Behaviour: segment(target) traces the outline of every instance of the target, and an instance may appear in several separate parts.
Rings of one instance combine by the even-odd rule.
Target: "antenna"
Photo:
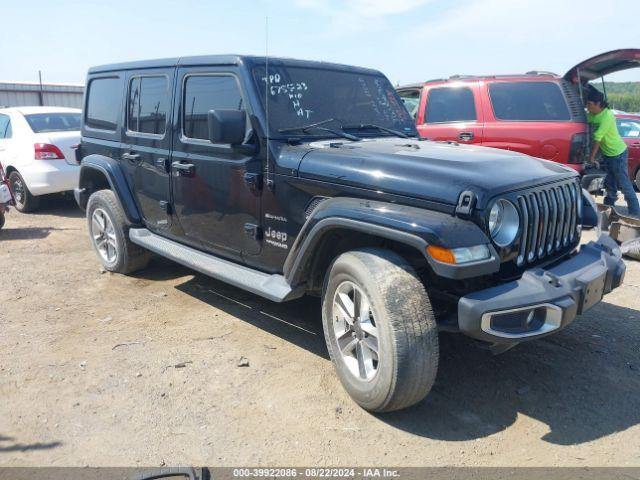
[[[270,145],[270,135],[269,112],[269,61],[268,38],[268,32],[269,28],[268,19],[268,15],[265,18],[265,110],[266,132],[266,180],[267,186],[271,191],[273,187],[270,175],[270,163],[269,159]]]

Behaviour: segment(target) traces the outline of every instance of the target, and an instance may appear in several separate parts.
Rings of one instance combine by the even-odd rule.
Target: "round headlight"
[[[501,199],[494,203],[489,213],[488,224],[488,228],[493,241],[497,245],[501,247],[507,247],[513,243],[518,233],[519,225],[519,215],[515,206],[511,202]]]

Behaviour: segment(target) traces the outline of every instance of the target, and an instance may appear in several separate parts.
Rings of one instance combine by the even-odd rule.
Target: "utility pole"
[[[44,94],[42,80],[42,75],[40,70],[38,71],[39,79],[39,102],[40,106],[44,106]]]

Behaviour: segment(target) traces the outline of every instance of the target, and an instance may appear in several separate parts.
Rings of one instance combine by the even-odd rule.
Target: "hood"
[[[590,81],[612,73],[628,69],[640,67],[640,49],[621,49],[600,54],[586,60],[571,68],[564,76],[565,80],[572,82],[573,78],[577,76],[579,71],[580,78],[582,83]]]
[[[360,188],[454,205],[463,191],[470,190],[477,194],[478,208],[484,208],[485,202],[495,195],[577,175],[574,171],[557,163],[538,159],[522,154],[498,149],[411,139],[386,138],[347,142],[325,141],[310,144],[311,149],[303,158],[299,167],[299,177]]]

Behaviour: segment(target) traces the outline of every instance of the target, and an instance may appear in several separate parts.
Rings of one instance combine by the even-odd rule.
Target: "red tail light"
[[[568,161],[568,163],[573,164],[581,164],[585,161],[588,154],[587,149],[587,140],[588,138],[586,133],[576,133],[572,137]]]
[[[65,158],[63,154],[57,146],[51,144],[39,143],[35,143],[34,146],[34,152],[35,150],[34,158],[37,159],[48,160],[63,159]]]

